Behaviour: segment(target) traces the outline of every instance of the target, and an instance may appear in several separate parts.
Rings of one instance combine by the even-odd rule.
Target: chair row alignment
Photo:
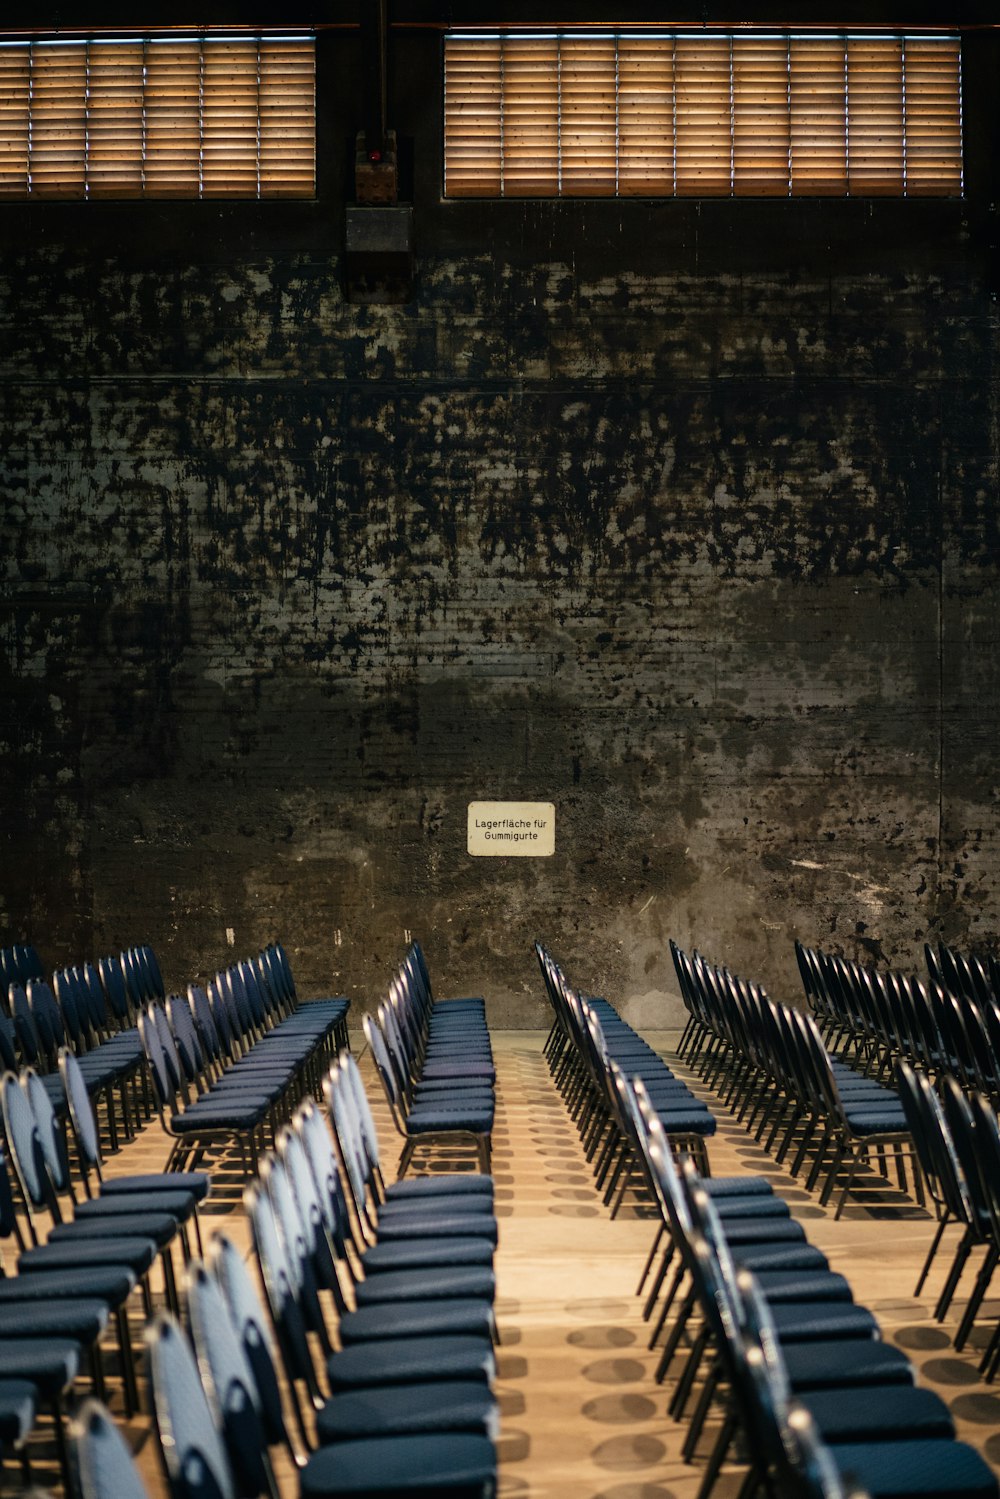
[[[689,955],[671,941],[671,951],[688,1019],[677,1051],[769,1151],[773,1149],[777,1162],[789,1161],[793,1177],[805,1170],[806,1189],[819,1188],[821,1205],[827,1204],[842,1173],[843,1179],[834,1214],[839,1218],[861,1165],[875,1159],[884,1178],[892,1161],[900,1191],[912,1189],[922,1205],[923,1185],[916,1164],[913,1141],[902,1102],[893,1088],[864,1075],[848,1062],[828,1052],[814,1015],[770,1000],[761,987],[738,978],[723,966],[711,965],[697,953]]]
[[[456,1499],[492,1499],[496,1489],[497,1404],[494,1392],[493,1256],[497,1232],[490,1179],[468,1174],[411,1178],[385,1190],[370,1107],[354,1057],[344,1051],[324,1079],[327,1119],[310,1096],[300,1103],[245,1195],[259,1281],[226,1236],[214,1235],[206,1261],[194,1260],[186,1272],[185,1299],[190,1337],[172,1312],[162,1312],[147,1327],[152,1399],[166,1480],[173,1499],[192,1499],[191,1473],[203,1474],[202,1493],[225,1499],[277,1498],[276,1461],[292,1462],[301,1496],[451,1495]],[[102,1408],[92,1401],[75,1424],[84,1499],[113,1492],[122,1499],[145,1499],[128,1452]]]
[[[698,1498],[707,1499],[727,1462],[740,1461],[746,1470],[740,1493],[808,1499],[906,1498],[948,1494],[970,1499],[995,1499],[998,1482],[977,1451],[956,1439],[954,1423],[946,1405],[932,1392],[916,1387],[913,1367],[903,1351],[884,1342],[875,1316],[854,1302],[849,1281],[834,1271],[766,1179],[750,1176],[723,1182],[702,1179],[686,1152],[678,1159],[639,1078],[630,1081],[617,1066],[612,1070],[623,1113],[631,1119],[650,1194],[658,1209],[658,1233],[638,1286],[638,1295],[648,1290],[642,1313],[652,1325],[651,1347],[663,1343],[655,1380],[672,1382],[668,1411],[679,1422],[691,1413],[681,1452],[687,1462],[696,1462],[711,1417],[717,1424]]]
[[[676,1143],[694,1155],[706,1177],[710,1172],[707,1143],[717,1128],[713,1114],[619,1014],[607,999],[584,997],[570,986],[561,967],[538,942],[535,949],[554,1017],[544,1050],[553,1076],[581,1133],[587,1158],[594,1166],[596,1184],[615,1214],[631,1184],[636,1165],[632,1143],[609,1078],[612,1062],[642,1076],[664,1126]]]
[[[343,997],[321,998],[299,1004],[280,949],[269,948],[253,960],[242,960],[216,976],[206,988],[191,983],[186,996],[170,995],[163,1004],[151,1002],[138,1019],[138,1029],[151,1077],[155,1104],[164,1133],[173,1141],[166,1169],[194,1169],[207,1154],[234,1145],[241,1154],[246,1174],[255,1174],[261,1152],[269,1146],[303,1088],[318,1094],[322,1073],[340,1043],[346,1043],[349,1001]]]
[[[426,962],[418,943],[412,944],[391,983],[387,999],[363,1019],[364,1032],[374,1059],[395,1130],[403,1142],[396,1176],[404,1177],[416,1157],[444,1145],[459,1153],[473,1151],[479,1171],[486,1176],[490,1170],[496,1075],[483,997],[477,996],[435,999]]]
[[[950,1073],[968,1093],[979,1092],[1000,1103],[1000,1006],[989,988],[981,964],[974,968],[953,949],[942,948],[940,958],[929,949],[934,965],[929,981],[894,971],[883,971],[797,943],[796,952],[806,997],[829,1046],[864,1071],[879,1078],[891,1075],[896,1062],[905,1061],[934,1080]]]

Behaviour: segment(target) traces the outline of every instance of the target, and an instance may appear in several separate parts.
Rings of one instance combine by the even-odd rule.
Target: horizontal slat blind
[[[559,194],[559,70],[558,45],[554,42],[531,43],[515,40],[504,43],[501,54],[503,111],[501,171],[502,192],[509,196],[546,196]]]
[[[502,90],[502,43],[498,38],[483,41],[455,39],[449,42],[447,54],[448,75],[451,83],[445,98],[445,133],[452,146],[445,159],[446,193],[453,197],[501,194],[501,166],[503,151],[501,102]]]
[[[737,36],[657,33],[641,35],[454,35],[445,39],[445,188],[447,196],[852,196],[959,195],[962,190],[961,58],[958,38],[862,37],[740,32]]]
[[[779,37],[738,37],[733,40],[732,63],[733,122],[733,190],[736,195],[787,195],[789,188],[790,123],[788,47],[786,39]]]
[[[792,37],[789,44],[790,157],[790,190],[794,195],[843,196],[848,191],[847,148],[846,56],[843,41],[835,38],[805,39]]]
[[[962,123],[960,105],[960,48],[957,40],[944,45],[916,39],[907,42],[905,53],[904,97],[906,190],[908,195],[960,194],[962,189]]]
[[[618,128],[619,140],[618,189],[620,195],[670,195],[674,188],[674,51],[672,39],[621,37],[618,42]]]
[[[120,45],[91,44],[88,49],[86,178],[89,195],[97,197],[139,197],[143,190],[142,153],[143,131],[144,56],[142,42]]]
[[[731,113],[730,43],[727,38],[681,38],[675,42],[675,110],[676,190],[679,194],[696,196],[729,195],[731,181]]]
[[[316,152],[315,137],[315,46],[311,37],[282,41],[280,46],[262,44],[259,57],[260,82],[259,95],[259,191],[261,197],[309,197],[315,193]]]
[[[904,187],[903,106],[903,82],[902,49],[894,40],[849,40],[847,53],[848,181],[852,195],[902,195]]]
[[[617,160],[616,51],[614,38],[593,41],[565,40],[560,47],[560,146],[561,186],[563,193],[573,195],[606,196],[615,194]]]
[[[315,190],[315,68],[313,39],[260,37],[180,39],[157,38],[69,43],[26,42],[0,45],[0,198],[259,197],[312,195]]]

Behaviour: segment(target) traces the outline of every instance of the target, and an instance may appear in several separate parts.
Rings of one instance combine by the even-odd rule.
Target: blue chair
[[[116,1424],[104,1406],[96,1400],[88,1399],[81,1403],[70,1424],[69,1433],[74,1468],[78,1479],[79,1499],[143,1499],[148,1499],[146,1487],[137,1469],[133,1455]]]

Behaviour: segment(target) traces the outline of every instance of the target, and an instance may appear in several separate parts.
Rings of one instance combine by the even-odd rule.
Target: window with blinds
[[[447,197],[608,196],[959,196],[963,187],[960,42],[956,37],[741,34],[450,34],[445,41],[445,192]]]
[[[185,40],[165,36],[142,39],[0,43],[0,199],[241,198],[311,197],[315,191],[315,46],[312,37],[206,37]]]

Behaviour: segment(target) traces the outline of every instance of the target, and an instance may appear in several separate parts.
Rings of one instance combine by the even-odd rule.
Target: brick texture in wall
[[[204,261],[182,241],[152,253],[49,232],[0,256],[3,682],[0,925],[6,940],[31,937],[52,965],[149,940],[175,988],[280,934],[306,993],[345,992],[364,1006],[378,1000],[409,932],[421,938],[443,990],[486,992],[494,1024],[546,1024],[530,942],[544,939],[583,987],[609,995],[640,1027],[677,1023],[680,1011],[666,945],[669,935],[794,998],[793,938],[916,968],[925,939],[994,948],[1000,938],[997,773],[997,327],[980,256],[953,207],[891,211],[867,249],[837,255],[824,231],[848,205],[781,207],[780,236],[754,208],[745,252],[732,221],[715,253],[692,230],[675,267],[648,247],[670,206],[461,205],[428,207],[413,299],[400,307],[346,301],[336,248],[227,245]],[[466,806],[479,798],[553,801],[557,850],[551,859],[472,859],[466,853]]]

